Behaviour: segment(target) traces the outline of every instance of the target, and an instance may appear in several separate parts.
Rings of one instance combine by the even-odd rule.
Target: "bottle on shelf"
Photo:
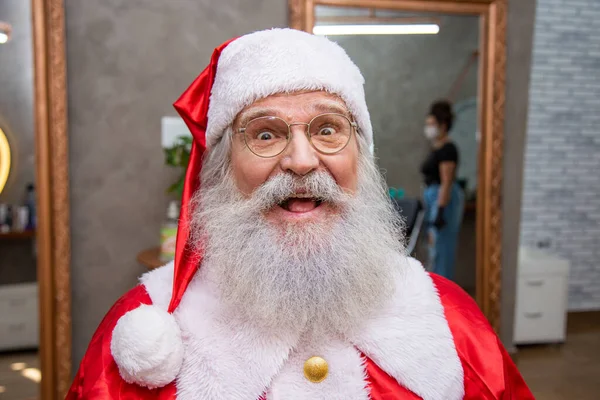
[[[160,257],[163,262],[168,262],[174,259],[175,255],[176,240],[179,216],[180,212],[177,201],[170,201],[167,211],[167,215],[161,229],[161,238]]]
[[[0,233],[6,233],[10,231],[10,212],[11,214],[10,206],[7,204],[0,204]]]
[[[14,216],[13,230],[19,232],[28,231],[30,222],[29,213],[29,206],[19,206],[15,207]]]
[[[36,202],[35,187],[33,183],[29,183],[26,188],[26,193],[24,205],[28,210],[28,217],[27,224],[25,230],[32,231],[36,229]]]

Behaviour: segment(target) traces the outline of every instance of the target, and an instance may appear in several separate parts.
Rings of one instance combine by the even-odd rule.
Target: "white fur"
[[[353,339],[353,343],[379,366],[404,386],[426,400],[447,400],[462,399],[464,395],[463,371],[439,296],[431,278],[424,270],[420,263],[413,259],[400,259],[401,274],[397,282],[397,293],[392,302],[380,313],[368,321],[366,328]]]
[[[366,386],[364,360],[360,354],[353,346],[349,346],[347,342],[334,337],[320,337],[303,340],[300,342],[280,372],[275,378],[267,395],[267,400],[285,400],[289,399],[302,400],[326,399],[331,400],[369,400],[369,394]],[[329,373],[326,379],[319,383],[313,383],[307,380],[304,375],[304,362],[314,356],[320,356],[328,362]]]
[[[183,353],[183,345],[179,327],[173,316],[159,307],[150,305],[141,305],[140,307],[125,314],[118,320],[111,339],[111,352],[115,361],[118,366],[121,377],[126,381],[150,388],[162,387],[173,381],[177,376],[182,365]]]
[[[167,311],[172,296],[174,272],[174,262],[170,262],[162,267],[161,267],[145,273],[140,279],[140,283],[144,286],[151,299],[153,305]]]
[[[323,337],[319,340],[307,340],[289,332],[266,332],[251,322],[242,320],[224,310],[211,283],[200,272],[189,286],[175,315],[181,329],[185,346],[183,366],[177,378],[178,399],[256,399],[266,392],[269,400],[294,399],[368,399],[364,379],[364,366],[358,351],[362,352],[405,387],[426,400],[445,400],[462,399],[464,395],[463,371],[439,296],[431,278],[417,261],[402,258],[397,262],[400,272],[395,296],[382,311],[365,322],[365,326],[346,341],[331,337]],[[164,304],[171,291],[172,277],[172,266],[166,266],[142,278],[153,301]],[[330,364],[330,376],[321,384],[311,384],[303,378],[302,363],[312,355],[322,355]]]
[[[337,95],[343,99],[356,121],[369,146],[372,147],[372,128],[364,94],[364,79],[359,70],[340,46],[326,38],[291,29],[271,29],[242,36],[229,44],[220,55],[214,84],[212,88],[208,114],[208,124],[206,134],[208,148],[213,147],[219,140],[240,111],[257,100],[274,94],[308,90],[324,90]]]
[[[249,322],[240,320],[224,311],[210,283],[197,277],[190,285],[175,313],[185,336],[185,354],[183,367],[177,381],[178,399],[228,400],[257,399],[267,390],[272,379],[281,370],[298,338],[296,334],[263,331]]]

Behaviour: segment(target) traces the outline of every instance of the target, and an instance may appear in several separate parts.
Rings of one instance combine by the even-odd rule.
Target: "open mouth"
[[[314,210],[322,204],[323,200],[312,196],[308,194],[295,194],[289,197],[278,204],[280,207],[289,212],[296,213],[306,213]]]

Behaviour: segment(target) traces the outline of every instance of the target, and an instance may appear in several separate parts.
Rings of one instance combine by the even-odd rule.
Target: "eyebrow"
[[[257,118],[269,116],[275,116],[278,114],[276,110],[272,108],[266,107],[257,107],[242,113],[241,117],[237,122],[238,127],[243,127],[250,121]]]
[[[312,102],[306,105],[307,110],[312,114],[323,113],[336,113],[351,117],[351,116],[347,108],[339,102],[334,100],[320,100],[317,102]],[[255,107],[243,113],[236,124],[240,127],[243,127],[250,121],[257,118],[271,116],[280,116],[280,112],[278,109],[270,107]],[[295,121],[287,121],[290,122],[297,122]]]
[[[330,100],[328,101],[323,101],[312,103],[309,106],[312,112],[317,113],[337,113],[349,116],[349,112],[348,109],[337,101]]]

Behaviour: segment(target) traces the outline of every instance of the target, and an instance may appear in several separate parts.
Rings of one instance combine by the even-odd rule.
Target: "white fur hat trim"
[[[219,58],[216,75],[211,94],[208,113],[207,144],[209,148],[216,144],[240,111],[247,106],[262,98],[279,93],[289,93],[307,90],[323,90],[339,96],[344,101],[358,124],[360,133],[366,140],[368,145],[372,148],[373,136],[371,122],[366,103],[363,85],[364,79],[358,68],[339,45],[324,37],[290,29],[273,29],[257,32],[240,37],[232,42],[224,49]]]
[[[173,315],[155,306],[141,305],[140,307],[125,314],[118,320],[111,339],[111,353],[119,369],[121,377],[127,382],[150,388],[163,387],[175,380],[180,370],[183,360],[183,346],[180,329]]]

